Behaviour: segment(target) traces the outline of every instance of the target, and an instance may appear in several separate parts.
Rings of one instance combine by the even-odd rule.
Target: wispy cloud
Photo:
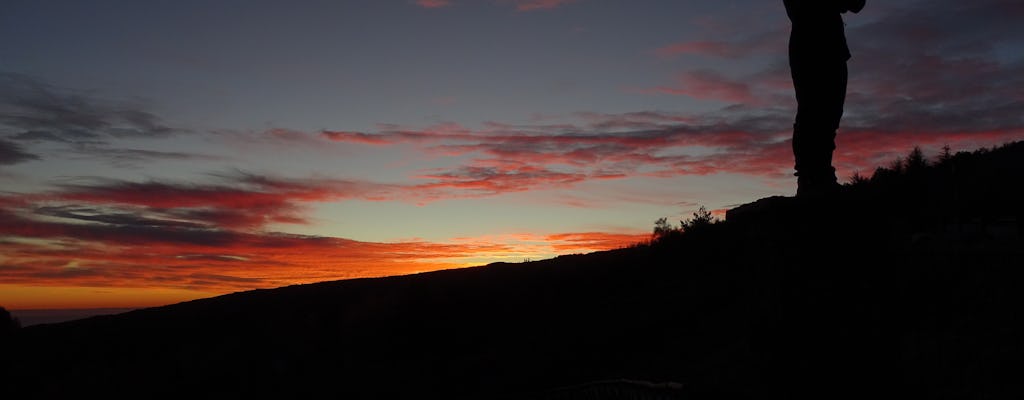
[[[38,160],[40,156],[26,152],[20,144],[1,139],[0,140],[0,165],[10,165],[32,160]]]
[[[141,165],[145,163],[159,160],[180,161],[212,161],[226,159],[223,157],[198,153],[166,151],[126,148],[114,148],[101,145],[85,144],[71,146],[70,153],[82,158],[95,159],[122,168],[127,168]]]
[[[214,160],[220,157],[201,154],[121,147],[115,144],[125,139],[160,139],[183,133],[183,129],[173,128],[143,106],[132,102],[102,99],[92,92],[55,87],[30,76],[11,73],[0,73],[0,164],[10,164],[38,158],[32,148],[55,143],[65,149],[56,153],[44,153],[49,157],[58,158],[66,156],[94,159],[120,167],[127,167],[154,160]]]
[[[589,180],[616,179],[645,174],[655,176],[741,172],[770,175],[778,173],[779,167],[766,169],[758,162],[756,169],[738,165],[731,168],[714,169],[732,165],[724,160],[746,154],[765,154],[760,147],[772,145],[778,146],[790,124],[788,119],[763,110],[746,108],[742,110],[734,109],[721,115],[711,114],[694,116],[653,112],[614,114],[583,113],[576,124],[537,125],[533,126],[490,123],[486,129],[474,130],[454,124],[445,124],[421,130],[397,129],[372,134],[348,132],[324,132],[325,136],[337,142],[382,146],[416,144],[425,151],[448,156],[474,156],[468,163],[448,169],[433,170],[418,177],[434,181],[418,187],[435,189],[445,187],[461,189],[471,187],[500,193],[549,186],[570,186]]]
[[[727,173],[757,176],[772,179],[790,177],[792,162],[790,143],[793,109],[791,104],[772,106],[767,103],[770,93],[753,104],[732,104],[713,112],[694,114],[643,112],[615,114],[583,113],[576,115],[574,123],[546,125],[518,125],[491,123],[478,130],[451,123],[419,129],[390,126],[376,133],[324,131],[322,136],[334,142],[384,147],[412,144],[426,152],[458,159],[470,158],[450,167],[434,168],[415,175],[415,179],[427,181],[403,188],[403,193],[430,198],[491,195],[541,188],[570,187],[588,181],[644,176],[663,177]],[[927,112],[929,105],[910,102],[891,107],[898,115],[880,111],[869,113],[862,111],[878,106],[873,100],[861,100],[851,93],[848,117],[843,126],[836,158],[842,174],[869,170],[916,145],[989,145],[1024,137],[1024,126],[1017,106],[994,107],[968,99],[959,110],[943,115]],[[982,116],[987,123],[980,124],[968,115]],[[721,78],[727,88],[731,81]],[[745,96],[746,90],[735,89]]]
[[[854,54],[851,64],[851,82],[840,142],[844,158],[853,158],[859,153],[870,158],[891,154],[895,148],[902,148],[901,152],[914,145],[933,147],[958,143],[985,146],[1007,141],[1024,139],[1024,103],[1017,88],[1024,86],[1024,61],[1018,55],[1008,56],[1001,49],[1013,42],[1013,36],[1024,33],[1020,26],[1009,21],[1015,17],[1024,17],[1024,7],[1011,2],[992,0],[966,3],[944,0],[938,3],[912,9],[894,9],[874,22],[851,29],[848,33]]]
[[[515,4],[517,11],[529,11],[553,9],[578,1],[579,0],[510,0]]]
[[[488,166],[463,166],[455,169],[438,171],[420,176],[434,182],[418,185],[414,189],[430,191],[443,189],[446,196],[457,197],[473,197],[525,191],[533,189],[545,189],[561,187],[568,187],[585,180],[589,177],[578,173],[564,172],[518,163],[499,163]]]
[[[86,143],[104,142],[113,138],[136,137],[164,137],[183,132],[165,124],[160,118],[136,104],[100,99],[91,93],[54,87],[25,75],[0,72],[0,131],[17,140]]]

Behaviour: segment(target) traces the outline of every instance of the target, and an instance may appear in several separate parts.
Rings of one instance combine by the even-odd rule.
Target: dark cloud
[[[259,228],[270,222],[304,223],[305,219],[301,216],[302,202],[335,198],[331,188],[326,186],[308,187],[298,183],[286,188],[263,185],[253,185],[238,178],[223,184],[182,184],[154,181],[145,182],[103,181],[85,184],[66,184],[61,186],[61,190],[47,195],[50,199],[73,203],[105,205],[107,222],[112,218],[132,222],[131,226],[153,226],[156,221],[165,221],[156,225],[173,226],[187,226],[211,228],[252,229]],[[66,209],[61,209],[64,217],[95,220],[94,213],[76,213],[69,216]],[[110,214],[111,209],[125,211],[121,213]]]
[[[1024,15],[1020,4],[998,0],[963,2],[943,0],[936,2],[918,3],[914,8],[896,9],[874,22],[851,30],[849,34],[855,53],[851,66],[851,85],[846,125],[848,129],[892,132],[949,134],[984,133],[999,131],[1024,135],[1024,102],[1019,93],[1024,84],[1024,63],[1018,38],[1024,36],[1024,25],[1017,23]],[[1003,46],[1015,47],[1017,52],[1007,54]]]
[[[102,99],[93,93],[55,87],[25,75],[9,73],[0,73],[0,135],[7,139],[0,139],[0,165],[23,161],[34,157],[12,141],[35,145],[44,142],[61,143],[67,146],[66,152],[77,156],[97,159],[119,167],[132,167],[144,162],[156,160],[212,160],[221,158],[201,154],[115,147],[110,142],[125,138],[161,138],[185,132],[165,124],[160,117],[146,110],[140,104]]]
[[[885,5],[882,11],[874,14],[881,16],[873,22],[849,30],[851,38],[865,42],[867,46],[878,49],[886,49],[888,54],[897,58],[919,55],[948,55],[956,57],[972,57],[980,55],[988,55],[1001,44],[1018,43],[1023,29],[1018,21],[1024,17],[1024,9],[1020,2],[1011,0],[979,0],[967,2],[952,0],[930,0],[904,3],[900,5]],[[862,47],[853,42],[854,47]]]
[[[569,186],[583,181],[588,177],[582,174],[564,172],[518,164],[506,163],[502,165],[490,166],[466,166],[451,170],[423,176],[436,182],[428,184],[420,185],[420,189],[447,189],[453,192],[449,196],[459,192],[464,192],[468,195],[490,195],[522,191],[533,189]]]
[[[157,180],[139,182],[97,178],[80,178],[74,181],[58,184],[56,190],[45,193],[0,198],[0,207],[5,203],[20,204],[44,201],[48,205],[35,208],[35,214],[74,220],[97,222],[126,227],[166,227],[223,230],[259,230],[272,223],[303,224],[308,222],[305,216],[309,204],[352,199],[375,200],[402,200],[412,188],[407,187],[350,180],[326,179],[293,179],[274,177],[241,171],[232,171],[227,173],[209,174],[214,180],[208,183],[186,183]]]
[[[195,229],[178,226],[156,225],[149,223],[116,224],[108,223],[88,224],[46,221],[22,216],[9,210],[0,210],[0,225],[4,226],[0,234],[36,238],[80,238],[92,241],[140,245],[157,243],[187,244],[208,246],[227,245],[237,240],[237,234],[228,231],[209,229]],[[135,218],[131,220],[122,213],[106,216],[100,215],[94,216],[93,220],[109,222],[143,222],[144,218]]]
[[[33,160],[38,160],[40,156],[26,152],[19,144],[0,139],[0,165],[10,165]]]
[[[54,141],[76,143],[101,143],[113,138],[136,137],[164,137],[183,132],[165,124],[160,118],[137,104],[102,99],[91,93],[71,90],[52,86],[25,75],[9,73],[0,73],[0,131],[17,140]]]
[[[104,224],[120,226],[179,228],[197,229],[208,228],[208,225],[195,222],[163,218],[159,215],[148,215],[142,210],[129,211],[123,208],[119,209],[115,208],[63,205],[65,206],[46,206],[38,207],[33,211],[36,215],[81,221],[95,222]]]

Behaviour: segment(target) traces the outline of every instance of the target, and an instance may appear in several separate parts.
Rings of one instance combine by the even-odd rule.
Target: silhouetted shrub
[[[663,217],[655,221],[655,225],[652,237],[652,242],[664,242],[669,239],[685,236],[706,230],[715,224],[719,222],[706,207],[700,206],[699,210],[694,212],[692,218],[681,220],[678,227],[668,222],[667,218]]]
[[[850,184],[855,186],[862,185],[870,181],[870,179],[859,172],[855,172],[850,178]]]

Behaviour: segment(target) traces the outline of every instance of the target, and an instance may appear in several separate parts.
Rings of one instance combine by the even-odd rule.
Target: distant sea
[[[39,309],[17,310],[9,310],[12,316],[19,319],[22,327],[41,324],[55,323],[85,318],[101,315],[117,314],[133,310],[133,308],[93,308],[89,309]]]

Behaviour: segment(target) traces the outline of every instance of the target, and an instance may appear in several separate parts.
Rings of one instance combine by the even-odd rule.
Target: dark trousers
[[[806,60],[790,55],[790,67],[798,105],[792,144],[795,160],[796,175],[803,181],[819,183],[835,182],[836,178],[832,164],[832,156],[835,149],[835,137],[843,113],[847,84],[848,74],[846,62],[837,60]]]

